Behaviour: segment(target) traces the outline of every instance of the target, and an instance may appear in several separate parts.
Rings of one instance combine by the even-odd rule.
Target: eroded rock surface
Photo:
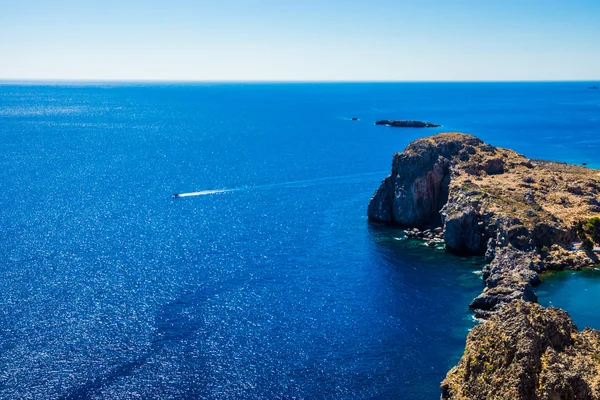
[[[544,308],[536,304],[520,301],[514,301],[483,324],[475,326],[468,336],[465,351],[457,366],[450,370],[441,386],[443,399],[463,400],[484,399],[529,400],[555,400],[600,399],[600,332],[589,329],[579,332],[566,312],[556,308]]]
[[[394,154],[391,174],[385,179],[380,187],[375,193],[369,205],[368,214],[370,219],[380,221],[399,224],[404,226],[421,228],[425,226],[439,225],[441,221],[440,210],[448,201],[451,159],[457,156],[464,145],[464,141],[477,145],[483,142],[472,136],[463,135],[457,136],[435,135],[436,140],[419,140],[412,142],[403,152]]]

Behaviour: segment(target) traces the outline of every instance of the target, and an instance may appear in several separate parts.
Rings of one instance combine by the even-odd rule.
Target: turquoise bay
[[[461,259],[404,238],[401,232],[366,222],[366,207],[374,190],[389,171],[393,154],[418,137],[445,131],[469,132],[492,144],[512,148],[528,156],[598,167],[600,94],[584,82],[554,83],[202,84],[1,84],[0,93],[0,301],[3,306],[0,315],[0,398],[72,399],[91,398],[396,398],[427,399],[439,397],[439,382],[461,355],[467,332],[474,324],[467,305],[481,290],[481,259]],[[561,306],[571,313],[579,327],[600,325],[589,308],[600,293],[597,272],[550,275],[538,289],[541,303]],[[438,129],[396,129],[373,125],[377,119],[420,119],[443,125]],[[172,193],[207,191],[205,196],[173,199]]]
[[[600,270],[597,268],[589,268],[581,271],[564,271],[548,273],[543,278],[543,284],[538,288],[537,292],[539,299],[539,303],[545,306],[552,306],[562,308],[569,312],[579,330],[588,327],[600,329],[600,316],[598,313],[598,300],[600,297]]]

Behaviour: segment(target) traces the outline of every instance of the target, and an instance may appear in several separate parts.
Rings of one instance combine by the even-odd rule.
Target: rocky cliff
[[[487,318],[506,304],[516,300],[537,301],[533,286],[540,282],[539,274],[548,269],[580,268],[598,261],[592,252],[574,252],[567,250],[578,237],[577,224],[600,214],[600,171],[567,164],[529,159],[511,150],[494,147],[471,135],[456,133],[444,133],[414,141],[402,152],[394,155],[391,174],[384,180],[369,203],[368,214],[370,220],[399,225],[406,228],[443,228],[443,239],[448,250],[462,254],[485,254],[489,264],[483,271],[485,290],[471,304],[478,317]]]
[[[577,269],[599,262],[593,251],[571,251],[573,241],[582,239],[591,247],[600,234],[600,188],[600,171],[567,164],[529,159],[511,150],[493,147],[470,135],[445,133],[413,141],[403,152],[394,155],[391,173],[376,191],[368,207],[368,219],[409,228],[410,237],[425,237],[441,230],[447,249],[457,253],[486,255],[487,264],[483,270],[484,291],[469,304],[479,318],[488,319],[469,334],[465,351],[458,365],[450,371],[442,384],[442,399],[600,399],[600,332],[593,330],[578,331],[566,312],[553,308],[546,309],[536,304],[537,298],[533,287],[541,282],[540,274],[549,269]]]
[[[566,312],[555,308],[544,308],[536,304],[516,300],[485,323],[474,328],[468,336],[465,351],[458,365],[448,372],[446,379],[442,383],[442,399],[466,400],[486,399],[526,400],[530,399],[543,400],[600,399],[600,332],[589,329],[579,332]]]

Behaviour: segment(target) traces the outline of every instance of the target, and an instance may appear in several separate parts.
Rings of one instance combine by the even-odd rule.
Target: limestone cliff
[[[555,308],[544,308],[536,304],[519,301],[515,301],[481,325],[475,327],[468,336],[465,351],[458,365],[448,372],[446,379],[442,383],[442,399],[464,400],[485,399],[527,400],[531,399],[542,400],[600,399],[600,332],[589,329],[579,332],[566,312]]]
[[[446,247],[451,251],[464,254],[485,254],[490,264],[484,270],[485,291],[470,304],[479,317],[488,317],[506,304],[518,299],[537,301],[532,286],[540,282],[539,274],[547,269],[580,268],[598,261],[592,253],[566,251],[578,235],[576,223],[600,215],[600,171],[567,164],[529,159],[511,150],[499,148],[486,144],[474,136],[457,133],[444,133],[414,141],[402,152],[394,155],[391,173],[383,182],[372,198],[368,208],[369,220],[395,224],[404,227],[419,228],[441,226]]]

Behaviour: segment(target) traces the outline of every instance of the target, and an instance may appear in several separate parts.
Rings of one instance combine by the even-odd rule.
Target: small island
[[[375,125],[384,125],[394,127],[422,128],[436,127],[440,127],[440,125],[429,122],[418,121],[414,120],[379,120],[375,122]]]
[[[529,159],[515,151],[492,146],[471,135],[456,133],[444,133],[412,141],[403,152],[394,155],[391,174],[384,180],[371,199],[368,209],[369,220],[395,225],[409,230],[410,237],[422,237],[414,231],[441,231],[441,240],[449,251],[462,255],[485,255],[487,264],[483,269],[483,292],[471,302],[470,307],[481,320],[489,320],[469,333],[466,351],[457,368],[451,371],[443,385],[443,398],[450,399],[486,398],[485,393],[509,393],[502,399],[559,398],[600,398],[600,385],[597,373],[583,374],[582,362],[600,372],[600,354],[589,349],[600,349],[600,331],[577,332],[565,311],[531,305],[538,302],[534,287],[542,282],[540,277],[545,271],[567,269],[576,270],[597,264],[599,260],[595,243],[600,242],[600,171],[589,168],[557,162]],[[539,358],[554,356],[550,349],[568,348],[570,353],[563,356],[565,363],[561,368],[546,369],[551,381],[540,378],[538,367],[547,361]],[[533,336],[527,334],[527,329],[536,332],[555,325],[568,332],[564,343],[554,343],[552,334]],[[570,393],[594,393],[593,397],[545,397],[540,395],[568,389]],[[522,351],[527,360],[501,358]],[[536,376],[520,377],[527,374],[534,370],[538,371]],[[569,360],[576,360],[578,364],[568,365]]]

